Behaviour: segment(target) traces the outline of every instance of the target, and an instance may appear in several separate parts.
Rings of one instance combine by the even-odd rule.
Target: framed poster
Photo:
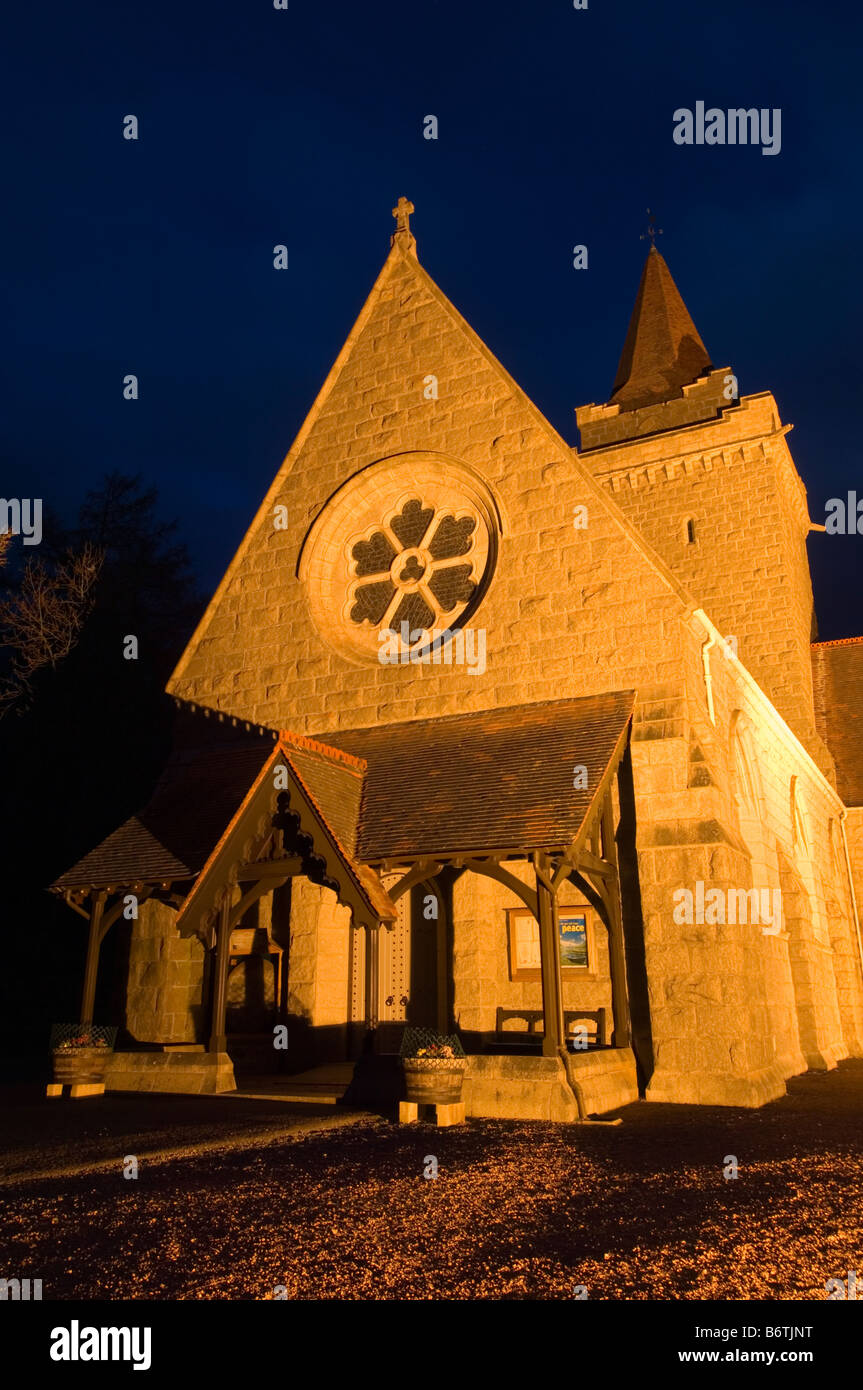
[[[514,980],[541,979],[539,932],[538,922],[526,907],[507,910],[510,978]],[[592,961],[591,910],[586,906],[578,905],[573,907],[561,907],[559,914],[561,973],[590,970]]]
[[[588,969],[587,914],[586,909],[565,909],[559,913],[559,928],[561,969]]]

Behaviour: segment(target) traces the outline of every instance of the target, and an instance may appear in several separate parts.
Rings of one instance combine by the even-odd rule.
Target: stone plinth
[[[108,1068],[105,1087],[112,1091],[146,1091],[188,1094],[216,1094],[236,1089],[232,1060],[228,1054],[185,1050],[166,1052],[117,1052],[112,1055]]]
[[[630,1047],[620,1048],[607,1048],[569,1054],[565,1062],[570,1084],[581,1096],[583,1108],[587,1115],[602,1114],[637,1101],[639,1096],[635,1057]]]
[[[601,1113],[638,1099],[634,1056],[629,1048],[599,1050],[595,1053],[571,1054],[566,1065],[558,1058],[487,1055],[470,1057],[462,1093],[468,1115],[476,1117],[573,1122],[579,1119],[578,1101],[567,1076],[567,1068],[576,1079],[582,1092],[585,1115]]]

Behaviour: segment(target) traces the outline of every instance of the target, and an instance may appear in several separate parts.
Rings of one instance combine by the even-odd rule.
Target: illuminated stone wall
[[[805,489],[795,469],[775,401],[769,392],[745,398],[717,420],[590,452],[585,459],[612,496],[726,636],[737,638],[739,656],[819,764],[830,775],[833,761],[815,729],[811,667],[813,599],[806,547],[809,522]],[[688,540],[687,521],[693,522],[694,540]]]
[[[506,911],[525,906],[518,897],[499,882],[473,873],[463,873],[453,885],[453,959],[454,1015],[460,1029],[479,1034],[495,1032],[498,1008],[542,1010],[541,981],[512,978]],[[608,1040],[612,1032],[611,997],[607,934],[594,913],[590,936],[591,957],[587,971],[564,971],[562,975],[564,1009],[584,1008],[593,1011],[605,1007]],[[535,885],[533,870],[529,864],[514,862],[505,867],[532,889]],[[564,884],[560,893],[561,908],[584,902],[574,885]],[[526,1028],[525,1022],[515,1021],[506,1024],[507,1030]]]
[[[848,886],[831,849],[831,829],[842,809],[830,786],[738,664],[714,645],[706,679],[702,652],[709,635],[691,611],[702,606],[721,631],[738,639],[741,658],[828,776],[833,765],[814,728],[809,654],[811,595],[805,551],[806,504],[771,396],[748,397],[716,421],[605,448],[582,458],[556,435],[404,248],[397,246],[168,688],[181,699],[260,724],[314,734],[630,688],[637,692],[632,758],[641,921],[647,976],[637,1044],[651,1099],[753,1105],[782,1094],[787,1076],[861,1052],[861,983]],[[431,507],[478,508],[493,563],[468,629],[485,634],[485,667],[382,664],[356,637],[354,603],[342,574],[358,517],[391,516],[396,475],[423,506],[424,476],[434,491]],[[464,874],[454,887],[453,949],[456,1017],[467,1031],[492,1029],[497,1008],[540,1000],[540,986],[509,979],[503,909],[513,901],[495,885]],[[291,914],[290,1015],[320,1036],[344,1037],[349,1016],[350,928],[320,890],[296,882]],[[758,925],[677,924],[674,893],[699,883],[724,890],[781,888],[788,912],[780,933],[764,934]],[[736,728],[745,728],[756,785],[754,811],[741,804],[733,747]],[[566,987],[583,1007],[610,1004],[607,976]],[[791,810],[791,779],[797,787],[802,837]],[[685,545],[686,518],[695,519],[695,544]]]
[[[204,949],[198,937],[181,937],[175,925],[177,912],[169,906],[153,899],[140,903],[138,919],[132,925],[126,1008],[126,1027],[135,1041],[166,1044],[193,1044],[202,1041],[203,1015],[202,991],[204,974]]]
[[[420,271],[413,257],[394,252],[350,341],[349,351],[310,417],[169,686],[172,694],[265,725],[309,733],[580,695],[679,677],[683,598],[642,549],[642,544],[599,486]],[[348,594],[326,591],[327,576],[313,565],[315,592],[310,596],[296,572],[311,524],[344,484],[368,468],[352,495],[353,512],[383,497],[381,486],[389,470],[429,451],[436,455],[435,488],[450,467],[453,494],[461,499],[465,469],[474,470],[499,507],[499,555],[486,595],[468,626],[485,631],[486,669],[380,664],[373,652],[364,660],[342,642]],[[332,605],[330,631],[315,624],[312,609]],[[428,375],[436,376],[438,399],[424,399],[424,382]],[[423,464],[416,464],[416,495],[423,500]],[[346,517],[341,541],[347,544],[351,518]]]

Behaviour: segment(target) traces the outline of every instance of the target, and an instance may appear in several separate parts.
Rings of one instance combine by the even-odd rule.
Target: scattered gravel
[[[571,1299],[581,1284],[591,1299],[825,1299],[825,1280],[863,1269],[863,1063],[850,1062],[829,1075],[807,1076],[791,1084],[789,1097],[759,1111],[645,1105],[626,1107],[620,1128],[479,1120],[443,1131],[428,1125],[399,1127],[371,1116],[347,1127],[248,1144],[231,1116],[223,1147],[142,1164],[136,1181],[105,1171],[0,1188],[3,1268],[43,1279],[45,1299],[272,1299],[281,1285],[290,1299]],[[722,1170],[730,1154],[739,1162],[739,1177],[727,1181]],[[438,1160],[438,1177],[424,1177],[430,1155]]]

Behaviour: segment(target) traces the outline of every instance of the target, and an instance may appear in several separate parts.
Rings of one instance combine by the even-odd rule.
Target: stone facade
[[[396,246],[340,357],[169,685],[172,695],[257,723],[306,734],[509,705],[673,680],[680,671],[679,647],[691,639],[679,623],[689,598],[628,525],[620,511],[435,287],[411,254]],[[478,473],[497,500],[500,531],[496,569],[476,622],[486,633],[487,670],[382,665],[373,653],[365,662],[332,648],[316,629],[297,569],[310,524],[329,499],[365,469],[354,505],[377,492],[393,465],[415,460],[420,483],[431,444],[438,468],[461,488],[465,467]],[[438,399],[425,399],[423,381],[436,375]],[[587,528],[574,529],[575,508],[587,508]],[[286,508],[287,526],[276,530],[277,507]]]
[[[631,752],[633,853],[622,869],[633,1046],[646,1096],[653,1100],[755,1105],[782,1094],[787,1077],[863,1052],[863,995],[858,922],[845,862],[833,761],[815,726],[810,659],[812,594],[806,557],[807,503],[772,396],[766,392],[724,405],[724,372],[711,372],[658,409],[587,406],[578,411],[584,454],[565,444],[420,267],[411,235],[401,229],[370,297],[168,686],[178,701],[276,729],[311,735],[633,688],[637,693]],[[484,640],[485,665],[384,664],[358,621],[350,558],[381,548],[375,532],[417,504],[471,516],[484,549],[465,626]],[[364,944],[330,891],[295,879],[291,899],[287,1012],[307,1058],[345,1056],[361,1016]],[[512,978],[505,916],[520,900],[500,884],[463,872],[449,886],[448,1010],[463,1031],[485,1037],[494,1032],[497,1008],[541,1008],[540,982]],[[142,1040],[191,1040],[201,957],[177,954],[167,908],[155,907],[136,927],[129,1017]],[[727,895],[755,889],[781,892],[782,921],[770,925],[675,918],[680,894],[700,886]],[[564,1008],[611,1009],[608,948],[597,930],[588,973],[564,977]],[[470,1077],[479,1113],[528,1114],[530,1101],[504,1101],[508,1070],[499,1059],[477,1059]],[[610,1108],[635,1094],[635,1067],[591,1059],[595,1108]],[[547,1067],[539,1113],[565,1117],[557,1077]],[[861,892],[863,835],[857,812],[846,823]],[[527,865],[509,864],[526,881]]]
[[[204,949],[197,937],[181,936],[175,927],[176,911],[165,903],[151,899],[141,903],[132,930],[125,1019],[126,1029],[136,1042],[171,1045],[194,1044],[199,1041],[203,1025]]]
[[[653,738],[654,728],[635,727],[633,752],[636,798],[640,802],[639,863],[655,1066],[648,1094],[661,1099],[681,1099],[681,1089],[707,1099],[753,1103],[781,1093],[784,1079],[807,1066],[831,1066],[840,1056],[861,1055],[860,971],[850,884],[830,844],[841,806],[834,790],[791,734],[745,668],[718,640],[707,656],[715,720],[680,721],[676,737]],[[782,930],[765,933],[761,925],[677,924],[674,919],[675,891],[701,883],[726,892],[763,885],[782,890]],[[792,783],[803,829],[793,823]],[[742,786],[746,762],[753,774],[750,792]]]
[[[483,1035],[495,1033],[497,1008],[538,1010],[542,1008],[541,980],[514,978],[508,940],[506,913],[523,909],[524,905],[506,886],[475,874],[464,873],[453,886],[453,1016],[460,1030]],[[611,994],[608,945],[605,930],[594,912],[589,914],[589,968],[563,972],[563,1009],[606,1009],[610,1028]],[[560,896],[561,910],[573,905],[585,906],[583,897],[572,884],[564,884]],[[507,866],[527,886],[533,881],[529,864],[516,861]]]
[[[595,475],[713,620],[725,637],[736,639],[738,654],[787,722],[830,777],[833,761],[815,729],[810,646],[813,634],[813,597],[806,550],[809,520],[805,490],[793,464],[776,403],[768,392],[727,404],[717,419],[591,451],[586,457]]]
[[[317,886],[300,877],[291,885],[290,932],[290,964],[288,981],[287,1020],[289,1031],[288,1063],[291,1071],[315,1061],[340,1060],[350,1053],[350,1024],[355,1021],[351,999],[356,992],[354,953],[354,933],[349,909],[339,905],[332,890]]]

